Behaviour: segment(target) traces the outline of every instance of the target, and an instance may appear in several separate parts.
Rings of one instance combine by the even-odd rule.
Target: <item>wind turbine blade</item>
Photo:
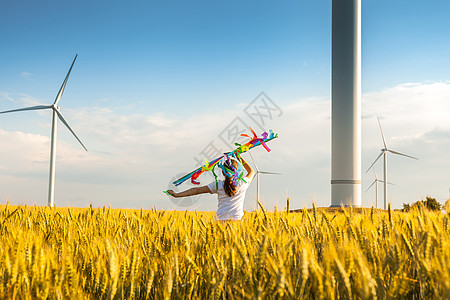
[[[371,185],[367,188],[365,192],[366,192],[378,181],[374,180]]]
[[[382,155],[384,154],[385,150],[383,149],[379,155],[369,168],[367,169],[366,173],[370,170]]]
[[[51,106],[45,106],[39,105],[41,106],[36,106],[24,108],[12,110],[0,112],[0,114],[14,112],[24,111],[35,110],[48,109],[53,107]]]
[[[56,109],[54,109],[56,112],[59,118],[63,123],[70,131],[75,137],[86,151],[88,151],[87,149],[71,128],[61,113]]]
[[[69,70],[61,87],[59,91],[53,104],[53,105],[57,105],[57,104],[60,100],[64,91],[65,87],[72,69],[72,68],[74,64],[78,54],[76,54],[76,55]]]
[[[387,149],[387,147],[385,139],[382,128],[380,120],[378,116],[377,115],[378,124],[379,122],[380,131],[382,136],[383,142],[385,149]]]
[[[388,182],[387,183],[391,185],[396,185],[394,183]],[[380,182],[384,183],[384,181],[382,180],[377,180]]]
[[[375,170],[376,169],[373,169],[375,177],[375,180],[378,180],[377,174]]]
[[[258,173],[265,174],[279,175],[283,175],[280,173],[270,172],[262,171],[258,171]]]
[[[255,166],[257,173],[259,173],[260,172],[258,167],[250,151],[246,152],[250,155],[252,161]]]
[[[408,155],[392,150],[387,149],[389,150],[388,151],[394,154],[400,155],[414,159],[418,160],[418,158]]]

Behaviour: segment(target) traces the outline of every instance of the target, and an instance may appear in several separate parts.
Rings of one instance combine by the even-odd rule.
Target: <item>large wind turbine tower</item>
[[[361,0],[332,0],[332,131],[331,184],[331,206],[361,206],[361,106],[360,102],[361,96]]]

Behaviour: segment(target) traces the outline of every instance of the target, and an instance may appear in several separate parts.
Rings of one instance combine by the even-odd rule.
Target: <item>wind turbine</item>
[[[374,170],[375,179],[372,183],[366,190],[365,192],[367,192],[375,183],[375,196],[376,208],[378,208],[378,182],[385,182],[382,180],[378,179],[377,174],[375,170],[376,169],[372,169]],[[388,184],[395,185],[392,183],[388,182]]]
[[[70,74],[78,54],[77,54],[74,59],[71,66],[59,91],[57,95],[55,100],[52,105],[41,105],[6,111],[0,112],[0,114],[23,111],[35,110],[52,109],[53,114],[52,117],[51,148],[50,159],[49,186],[48,201],[48,205],[53,208],[54,205],[54,193],[55,171],[56,144],[57,122],[57,116],[61,121],[69,130],[75,137],[85,150],[87,151],[87,149],[71,128],[64,117],[61,113],[58,104],[61,98],[63,93]]]
[[[277,175],[281,175],[281,173],[270,172],[264,171],[260,171],[250,151],[248,151],[249,154],[251,158],[253,163],[254,163],[256,170],[257,188],[257,202],[256,207],[258,207],[259,195],[259,183],[260,181],[259,174],[266,174]]]
[[[390,152],[390,153],[399,155],[418,160],[418,158],[408,155],[392,150],[387,147],[380,120],[378,116],[377,117],[384,146],[384,147],[379,155],[366,172],[366,173],[371,169],[381,156],[383,156],[384,164],[383,170],[384,174],[384,179],[383,177],[384,185],[384,209],[388,208],[387,207],[387,153]]]

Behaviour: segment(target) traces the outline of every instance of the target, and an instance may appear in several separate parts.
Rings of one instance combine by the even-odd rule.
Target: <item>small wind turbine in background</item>
[[[270,172],[264,171],[260,171],[250,151],[248,151],[249,154],[256,169],[257,188],[257,194],[256,198],[257,202],[256,207],[258,207],[258,202],[260,201],[259,194],[259,187],[260,177],[259,179],[260,174],[266,174],[277,175],[281,175],[281,173]]]
[[[383,156],[384,164],[383,170],[384,176],[383,180],[384,186],[384,209],[388,208],[387,207],[387,157],[387,153],[390,152],[390,153],[399,155],[418,160],[418,158],[408,155],[392,150],[387,147],[385,138],[383,132],[382,128],[381,123],[378,116],[377,117],[384,146],[384,147],[379,155],[366,172],[366,173],[371,169],[381,156]]]
[[[378,208],[378,182],[385,182],[382,180],[378,179],[377,174],[375,170],[376,169],[372,169],[374,170],[374,174],[375,178],[371,185],[366,189],[366,193],[374,184],[375,186],[375,207]],[[388,184],[395,185],[392,183],[388,182]]]
[[[52,121],[51,145],[50,164],[49,184],[48,205],[53,208],[54,204],[54,192],[55,170],[56,144],[57,122],[57,116],[61,121],[69,130],[75,137],[85,150],[87,151],[86,147],[83,144],[71,128],[64,117],[61,113],[58,104],[61,98],[73,66],[78,55],[76,55],[55,100],[52,105],[42,105],[12,110],[0,112],[0,114],[14,112],[34,110],[52,109],[53,114]]]

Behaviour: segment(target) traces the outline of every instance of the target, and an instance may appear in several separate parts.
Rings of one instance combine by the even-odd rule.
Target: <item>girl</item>
[[[217,184],[213,182],[205,186],[192,188],[182,192],[175,192],[171,189],[166,192],[174,197],[186,197],[204,193],[217,194],[218,196],[218,208],[215,217],[216,220],[224,221],[225,220],[241,220],[244,214],[243,209],[243,205],[246,192],[250,184],[254,177],[255,173],[253,169],[243,158],[239,156],[241,162],[247,173],[243,180],[238,180],[233,176],[239,176],[237,171],[233,175],[228,172],[221,171],[225,178],[225,180],[220,180]],[[226,169],[231,170],[239,170],[239,162],[233,159],[229,159],[223,164]],[[233,178],[235,183],[233,185]]]

